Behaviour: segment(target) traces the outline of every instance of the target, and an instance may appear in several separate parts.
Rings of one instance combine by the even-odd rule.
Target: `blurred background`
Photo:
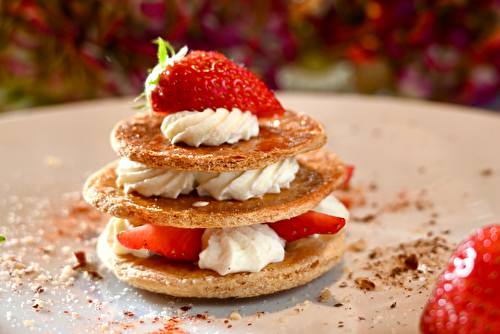
[[[500,90],[500,0],[244,0],[238,1],[216,0],[16,0],[0,0],[0,111],[81,100],[126,95],[138,95],[142,90],[147,71],[157,63],[156,46],[150,42],[159,36],[171,42],[177,49],[185,45],[192,49],[217,50],[236,62],[244,65],[260,77],[274,90],[306,90],[402,96],[496,109],[500,109],[498,94]]]

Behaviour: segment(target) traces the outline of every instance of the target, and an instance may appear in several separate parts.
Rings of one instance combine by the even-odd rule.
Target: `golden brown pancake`
[[[261,198],[255,198],[244,201],[230,200],[218,201],[210,197],[200,197],[195,192],[188,195],[181,195],[176,199],[171,199],[159,197],[145,197],[135,193],[127,195],[116,184],[116,173],[117,161],[106,166],[90,177],[84,187],[83,195],[86,201],[98,209],[119,218],[126,219],[137,225],[148,223],[158,225],[188,228],[232,227],[279,221],[300,215],[313,208],[343,182],[346,176],[344,163],[334,154],[320,149],[312,152],[305,153],[297,156],[300,167],[295,179],[291,184],[289,189],[282,189],[279,194],[266,194]],[[193,206],[197,202],[208,202],[207,206]]]
[[[287,244],[285,250],[285,257],[284,261],[267,265],[264,269],[257,273],[236,273],[223,276],[214,271],[206,269],[201,269],[195,264],[185,261],[173,260],[157,255],[147,258],[139,258],[129,254],[123,255],[117,255],[111,249],[113,241],[113,236],[106,233],[107,228],[99,238],[98,249],[98,254],[105,265],[121,280],[139,288],[180,297],[217,298],[228,298],[232,297],[241,298],[268,294],[302,285],[318,277],[340,263],[345,251],[345,241],[344,230],[334,235],[321,235],[317,237],[307,237]]]
[[[265,118],[259,119],[260,131],[259,135],[247,141],[240,141],[234,144],[222,144],[218,146],[209,146],[191,147],[181,143],[173,145],[163,134],[160,127],[165,115],[147,111],[118,123],[112,133],[111,138],[113,149],[120,155],[128,158],[133,161],[152,167],[161,167],[180,170],[211,172],[257,169],[265,167],[288,157],[319,148],[326,143],[326,135],[323,126],[317,121],[307,116],[288,111],[280,118]]]

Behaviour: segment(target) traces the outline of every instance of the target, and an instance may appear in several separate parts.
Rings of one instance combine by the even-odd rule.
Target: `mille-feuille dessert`
[[[249,71],[216,52],[195,51],[187,54],[187,47],[175,54],[171,46],[159,39],[159,63],[146,79],[145,92],[150,110],[138,114],[117,124],[111,135],[112,147],[122,158],[104,167],[89,178],[84,188],[84,197],[93,206],[113,216],[99,238],[98,253],[102,261],[119,279],[139,288],[181,297],[217,298],[246,297],[268,294],[302,285],[325,273],[340,262],[345,250],[344,224],[350,213],[331,193],[348,181],[346,167],[336,155],[320,149],[326,142],[325,130],[321,124],[308,116],[285,110],[265,84]]]

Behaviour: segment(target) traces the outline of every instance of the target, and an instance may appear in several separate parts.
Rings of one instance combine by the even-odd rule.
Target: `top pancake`
[[[263,118],[259,119],[260,132],[258,136],[246,141],[240,141],[234,144],[224,144],[217,146],[208,146],[192,147],[182,144],[172,145],[168,139],[163,134],[160,127],[165,116],[147,111],[136,115],[117,124],[111,135],[112,147],[118,154],[136,162],[149,166],[191,171],[214,172],[240,171],[263,168],[291,156],[319,148],[326,143],[326,135],[323,126],[317,121],[307,116],[288,111],[280,118]]]

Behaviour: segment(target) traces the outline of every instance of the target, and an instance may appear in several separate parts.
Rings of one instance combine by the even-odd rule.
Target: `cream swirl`
[[[279,193],[282,189],[289,188],[299,168],[298,162],[295,157],[291,157],[261,169],[235,172],[218,172],[220,173],[182,171],[163,168],[150,167],[122,158],[117,169],[117,185],[124,188],[125,194],[135,191],[144,196],[159,196],[167,198],[176,198],[181,194],[187,194],[196,189],[199,196],[210,196],[218,200],[239,200],[243,201],[250,198],[260,197],[267,193]]]
[[[197,191],[200,196],[211,196],[218,200],[227,200],[234,199],[242,201],[252,198],[260,197],[267,193],[280,193],[281,189],[285,189],[290,187],[290,183],[294,180],[299,168],[299,166],[295,157],[291,157],[261,169],[233,172],[228,172],[218,173],[218,176],[209,179],[197,187]]]
[[[265,224],[258,224],[256,225],[235,227],[231,228],[214,228],[206,229],[202,238],[202,251],[199,256],[198,266],[202,269],[211,269],[222,275],[239,272],[258,272],[263,268],[270,263],[283,261],[285,241],[278,236],[275,231]]]
[[[187,194],[194,190],[196,179],[196,173],[192,172],[161,168],[150,167],[130,160],[122,157],[117,168],[118,177],[116,182],[118,186],[123,187],[126,194],[135,191],[144,196],[159,196],[169,198],[176,198],[181,194]]]
[[[259,135],[259,126],[257,117],[248,111],[244,112],[236,108],[231,111],[219,107],[217,110],[207,109],[202,112],[190,111],[177,112],[166,117],[162,122],[161,129],[164,135],[174,144],[179,142],[183,142],[190,146],[198,147],[200,145],[215,146],[225,143],[233,144],[240,140],[246,140]]]

